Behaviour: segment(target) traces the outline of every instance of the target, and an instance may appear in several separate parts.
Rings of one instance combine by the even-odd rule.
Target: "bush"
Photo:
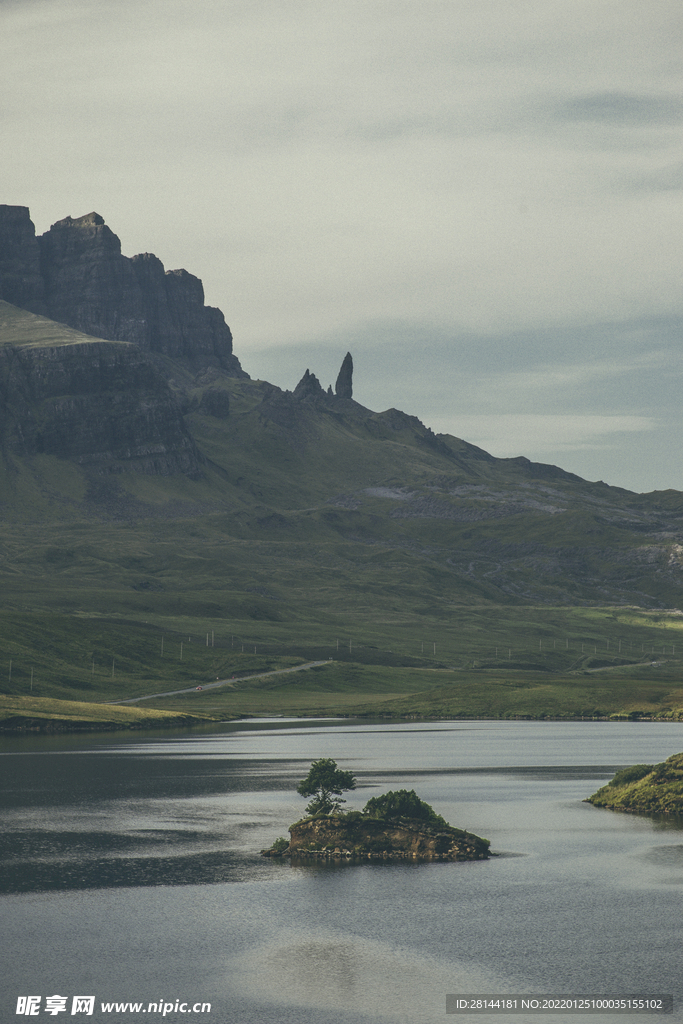
[[[284,852],[289,846],[289,842],[286,838],[282,837],[278,837],[273,844],[272,848],[275,852],[280,854]]]
[[[654,770],[655,765],[638,764],[626,768],[616,773],[612,779],[608,784],[610,787],[615,786],[620,786],[639,781]]]
[[[421,820],[432,825],[450,827],[443,817],[437,814],[431,806],[419,798],[414,790],[405,790],[391,791],[368,801],[363,810],[363,814],[375,818],[387,819],[404,817]]]

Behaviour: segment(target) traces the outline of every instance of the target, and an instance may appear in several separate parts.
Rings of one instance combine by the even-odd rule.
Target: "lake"
[[[5,738],[2,745],[3,791],[2,878],[3,1022],[30,1018],[16,1013],[18,997],[40,995],[38,1020],[246,1024],[426,1024],[459,1020],[574,1021],[576,1015],[449,1015],[445,1014],[446,994],[674,994],[674,1020],[683,1020],[682,950],[683,822],[599,810],[582,801],[625,765],[658,762],[683,749],[683,725],[666,723],[454,722],[407,723],[279,719],[231,723],[182,733],[106,734]],[[299,866],[258,856],[305,808],[295,786],[319,757],[331,757],[358,777],[358,790],[344,795],[354,809],[388,789],[412,788],[451,823],[489,839],[496,856],[485,862],[322,864]],[[46,996],[66,996],[63,1013],[47,1014]],[[80,1002],[71,1013],[75,996],[96,997],[92,1014]],[[141,1004],[141,1008],[103,1011],[102,1003]],[[636,1014],[628,1020],[652,1020],[655,1015]]]

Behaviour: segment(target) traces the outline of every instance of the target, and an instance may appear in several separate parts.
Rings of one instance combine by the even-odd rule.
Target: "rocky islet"
[[[401,818],[387,820],[352,813],[346,814],[308,817],[290,826],[290,844],[282,848],[277,844],[261,853],[268,857],[290,857],[296,860],[436,860],[451,861],[484,860],[489,858],[489,841],[466,831],[449,826],[434,825],[419,819]]]

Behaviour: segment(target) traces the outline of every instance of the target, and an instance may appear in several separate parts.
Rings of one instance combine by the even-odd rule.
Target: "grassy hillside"
[[[19,308],[5,301],[0,299],[0,345],[6,345],[38,347],[49,347],[87,343],[92,341],[91,337],[69,327],[44,317]]]
[[[400,668],[332,662],[328,665],[296,675],[235,683],[235,688],[191,693],[152,701],[152,706],[179,711],[204,712],[214,715],[338,715],[376,718],[591,719],[683,721],[683,688],[679,666],[658,672],[631,674],[619,672],[584,675],[553,675],[517,670],[490,672],[441,669]]]
[[[683,754],[679,753],[656,765],[635,765],[618,772],[610,782],[587,800],[596,806],[616,810],[655,814],[683,816]]]
[[[6,693],[50,697],[113,699],[327,657],[356,668],[340,691],[330,690],[320,674],[319,706],[359,706],[364,698],[404,714],[419,706],[426,715],[464,706],[477,716],[557,706],[558,714],[579,714],[592,706],[616,714],[638,699],[650,710],[679,707],[669,689],[649,688],[655,676],[673,681],[680,668],[683,582],[682,493],[638,495],[520,459],[499,460],[457,438],[433,434],[414,418],[394,410],[375,414],[346,399],[299,400],[262,381],[236,380],[210,369],[195,375],[168,360],[158,360],[186,413],[186,420],[203,458],[201,478],[88,471],[75,462],[43,455],[19,459],[5,451],[0,462],[0,685]],[[15,344],[78,343],[76,333],[29,314],[0,317],[0,337]],[[312,707],[311,688],[259,689],[249,698],[258,709]],[[228,391],[231,413],[225,419],[201,413],[205,389]],[[526,698],[512,674],[551,687]],[[611,696],[596,704],[593,677],[608,678]],[[465,676],[474,689],[465,699],[458,689]]]

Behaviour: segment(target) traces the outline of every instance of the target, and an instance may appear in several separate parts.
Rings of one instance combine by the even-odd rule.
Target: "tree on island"
[[[420,820],[431,825],[448,828],[450,827],[443,817],[437,814],[431,806],[417,796],[414,790],[390,791],[380,796],[371,798],[364,807],[362,813],[369,817],[382,819],[409,818],[415,820]]]
[[[356,789],[356,779],[352,772],[338,769],[336,761],[329,758],[323,758],[313,762],[306,778],[301,781],[297,788],[297,793],[304,797],[313,797],[306,809],[307,815],[328,814],[340,810],[341,806],[345,801],[340,797],[343,791]]]

